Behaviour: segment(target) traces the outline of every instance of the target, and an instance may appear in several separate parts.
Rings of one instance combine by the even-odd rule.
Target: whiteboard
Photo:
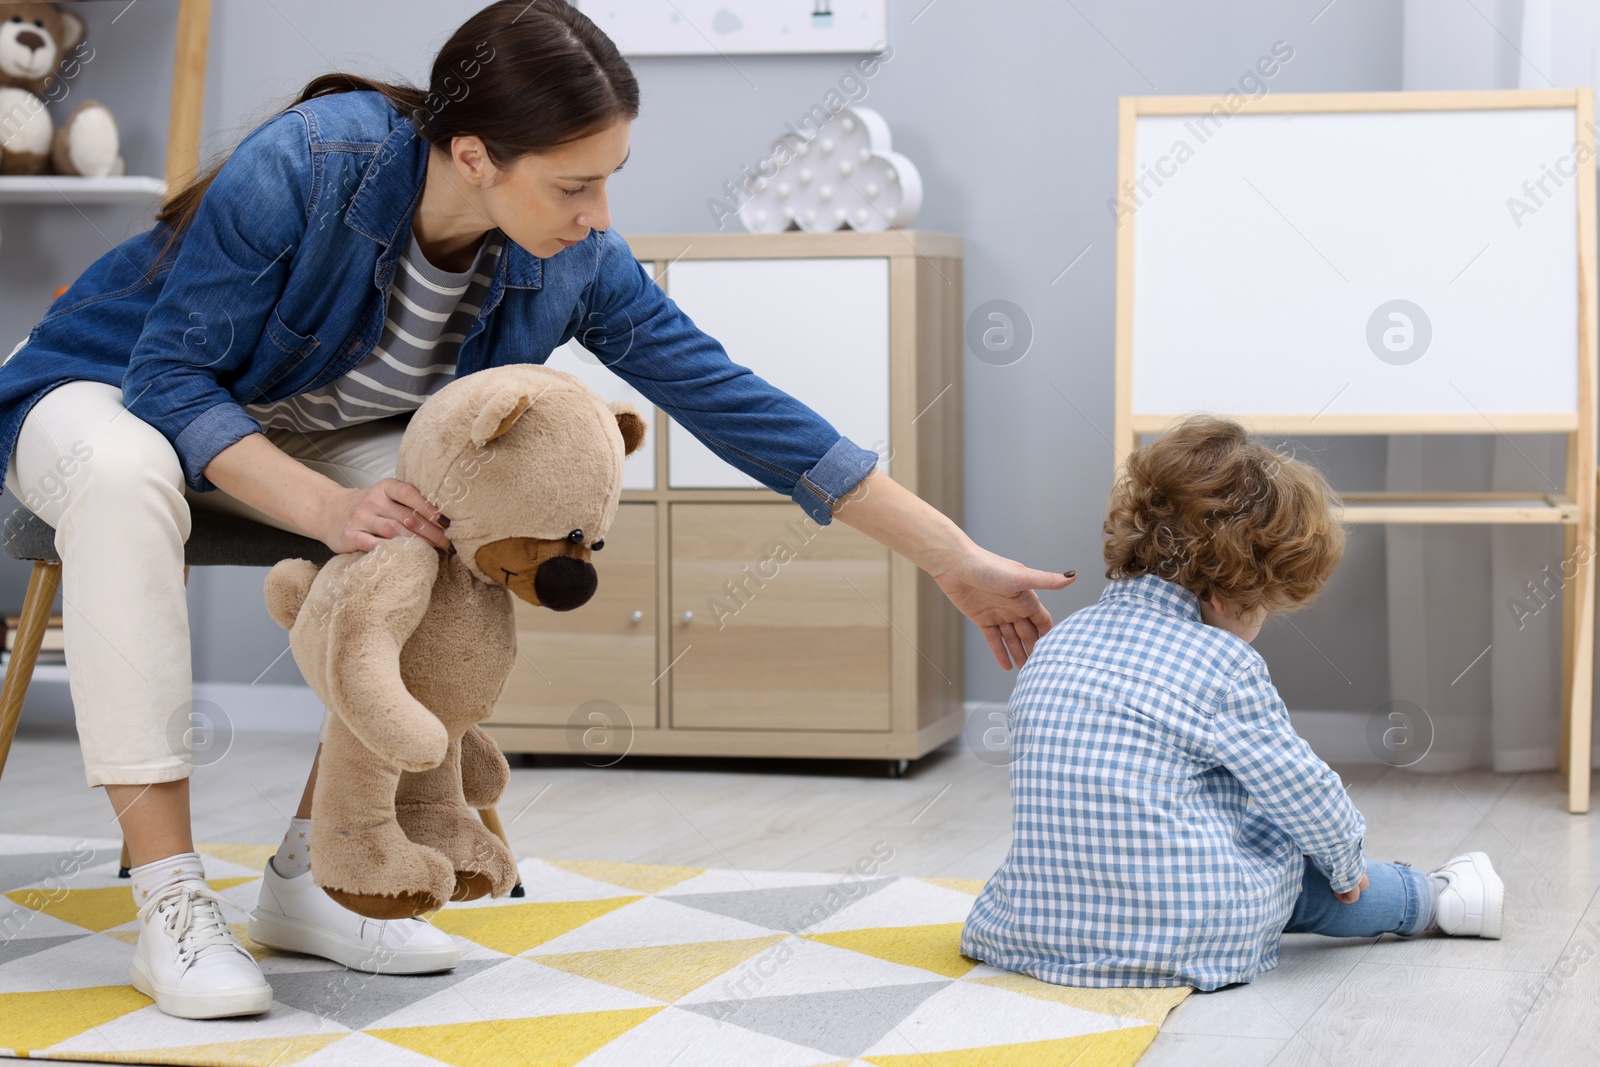
[[[1134,118],[1134,190],[1122,189],[1125,225],[1132,225],[1130,413],[1136,417],[1208,410],[1244,415],[1335,416],[1577,413],[1579,365],[1578,178],[1555,173],[1572,167],[1577,124],[1572,107],[1514,109],[1242,113],[1226,117],[1162,114]]]

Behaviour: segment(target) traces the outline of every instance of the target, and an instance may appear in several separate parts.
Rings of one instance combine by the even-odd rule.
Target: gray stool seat
[[[335,554],[320,541],[232,515],[192,509],[191,535],[185,545],[185,563],[190,566],[243,566],[270,567],[285,559],[307,559],[321,566]],[[4,552],[13,559],[60,563],[54,543],[55,529],[24,506],[15,510],[5,521],[3,531]]]

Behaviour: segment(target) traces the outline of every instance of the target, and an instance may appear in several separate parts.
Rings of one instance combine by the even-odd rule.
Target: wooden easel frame
[[[1562,767],[1567,776],[1569,812],[1587,813],[1590,795],[1595,625],[1596,443],[1597,332],[1595,166],[1588,162],[1577,167],[1578,329],[1578,409],[1576,414],[1234,415],[1251,433],[1283,435],[1305,433],[1324,435],[1563,433],[1567,440],[1565,493],[1345,493],[1345,522],[1370,524],[1501,523],[1559,524],[1563,526],[1565,555],[1570,560],[1583,544],[1590,573],[1567,587],[1563,602]],[[1313,113],[1567,108],[1574,112],[1574,143],[1595,154],[1593,92],[1587,88],[1573,90],[1263,95],[1229,111],[1233,114]],[[1143,434],[1159,432],[1174,420],[1174,414],[1138,414],[1132,408],[1134,233],[1136,211],[1124,218],[1117,235],[1114,462],[1118,468]],[[1123,97],[1119,107],[1118,186],[1137,180],[1135,126],[1141,116],[1202,115],[1229,104],[1224,96]]]

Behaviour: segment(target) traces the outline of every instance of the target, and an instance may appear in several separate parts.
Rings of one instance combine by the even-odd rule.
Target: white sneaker
[[[1436,891],[1434,925],[1444,933],[1455,936],[1475,936],[1487,939],[1500,939],[1504,906],[1504,883],[1494,870],[1487,855],[1482,852],[1473,852],[1454,858],[1427,876]]]
[[[458,965],[460,953],[453,939],[424,919],[372,920],[342,907],[316,884],[309,870],[294,878],[279,877],[269,859],[264,868],[259,901],[248,928],[251,939],[265,946],[322,957],[354,969],[382,974],[415,974],[448,970]]]
[[[137,990],[154,999],[161,1012],[182,1018],[205,1019],[264,1013],[271,1008],[272,991],[251,955],[239,944],[223,917],[223,900],[204,881],[188,880],[173,884],[152,897],[139,909],[140,931],[131,968],[131,982]]]

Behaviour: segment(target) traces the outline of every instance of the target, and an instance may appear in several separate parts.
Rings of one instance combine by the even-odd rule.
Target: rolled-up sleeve
[[[874,469],[880,457],[843,436],[817,412],[729,358],[721,343],[701,330],[656,284],[621,237],[605,233],[595,278],[585,293],[575,338],[628,383],[682,425],[722,459],[768,487],[793,499],[818,524],[829,524],[835,504]]]
[[[294,333],[273,318],[306,227],[314,176],[305,118],[288,111],[263,124],[239,145],[207,190],[132,353],[123,384],[126,409],[163,432],[173,444],[188,484],[198,492],[217,488],[202,472],[219,452],[261,428],[223,384],[252,358],[264,334],[277,343],[286,364],[301,356]]]
[[[1334,892],[1347,892],[1358,884],[1366,869],[1363,847],[1365,823],[1336,774],[1292,728],[1286,708],[1259,657],[1254,657],[1234,678],[1212,721],[1217,761],[1241,781],[1264,816],[1288,835],[1329,881]]]

